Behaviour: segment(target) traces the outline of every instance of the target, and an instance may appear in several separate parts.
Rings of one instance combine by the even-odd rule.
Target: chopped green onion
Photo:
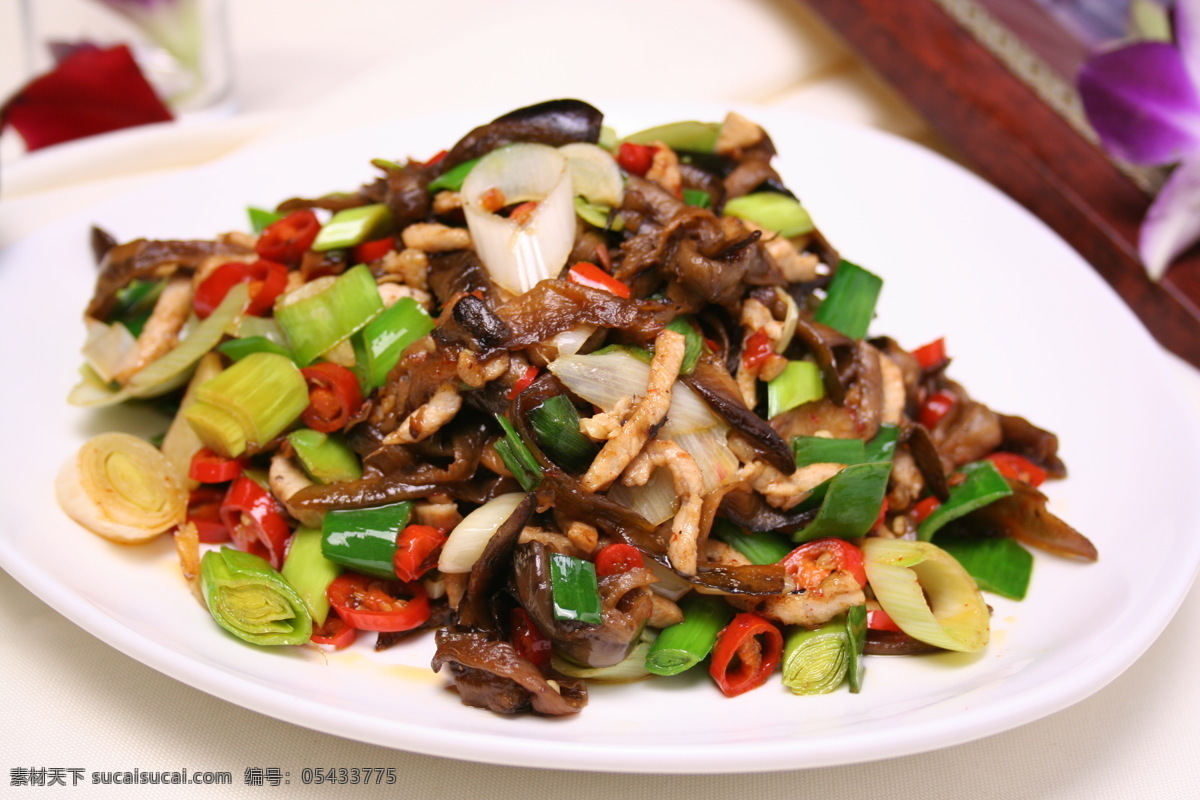
[[[281,433],[298,418],[309,404],[307,385],[299,369],[288,359],[277,354],[260,352],[251,355],[235,363],[196,389],[195,402],[183,413],[205,446],[226,457],[237,457],[249,446],[264,445]]]
[[[287,348],[280,345],[263,336],[250,336],[245,338],[229,339],[217,346],[217,351],[235,361],[239,361],[254,353],[264,352],[278,354],[293,360],[292,354]]]
[[[322,531],[312,528],[300,527],[293,534],[281,572],[283,578],[294,588],[304,601],[316,625],[324,624],[330,608],[326,592],[330,583],[343,572],[342,567],[324,557],[321,551]]]
[[[247,207],[247,214],[251,227],[254,233],[259,234],[269,225],[283,218],[283,214],[256,207]]]
[[[305,428],[289,433],[288,439],[296,453],[305,472],[318,483],[324,484],[357,480],[363,476],[358,456],[339,435],[324,433]]]
[[[688,205],[703,208],[711,208],[711,196],[707,191],[692,189],[682,189],[682,199]]]
[[[575,196],[574,201],[574,206],[577,216],[593,227],[618,232],[624,229],[624,221],[622,216],[612,214],[612,208],[607,206],[589,202],[581,196]]]
[[[550,559],[551,594],[554,618],[561,620],[572,620],[598,625],[602,623],[602,611],[595,566],[593,562],[559,553],[552,553]]]
[[[859,439],[852,439],[802,436],[793,438],[791,443],[797,466],[802,467],[818,463],[829,463],[849,465],[867,462],[865,443]]]
[[[862,339],[867,333],[883,283],[880,277],[847,260],[842,260],[829,285],[826,297],[814,315],[814,320],[830,327],[853,339]]]
[[[975,580],[981,590],[991,592],[1015,600],[1024,600],[1031,579],[1034,559],[1031,553],[1012,538],[1002,537],[958,535],[944,528],[936,537],[936,544],[955,558]]]
[[[1012,494],[1012,490],[1007,481],[990,460],[984,460],[964,465],[960,471],[967,477],[963,482],[951,488],[948,499],[936,508],[918,527],[918,540],[929,542],[937,530],[949,522],[1001,498]]]
[[[819,367],[814,363],[806,361],[790,361],[783,371],[768,383],[768,417],[770,418],[806,403],[821,399],[825,396],[825,389]]]
[[[362,329],[383,310],[383,303],[369,268],[359,264],[338,277],[328,276],[317,279],[282,297],[276,304],[275,317],[289,342],[298,362],[304,366]]]
[[[864,666],[863,659],[867,626],[867,610],[865,605],[858,605],[850,608],[846,614],[846,626],[849,639],[849,662],[847,668],[847,676],[851,693],[859,693],[862,687],[864,674]]]
[[[848,466],[839,472],[830,480],[816,518],[808,525],[793,535],[794,542],[806,542],[821,538],[832,537],[847,539],[861,537],[869,531],[880,514],[891,470],[891,462],[872,462]]]
[[[785,640],[782,661],[783,684],[793,693],[799,695],[809,695],[830,693],[839,687],[847,677],[852,645],[844,616],[840,616],[816,629],[795,628],[788,632]]]
[[[795,545],[781,536],[770,532],[745,532],[726,518],[717,518],[714,522],[711,533],[716,538],[731,546],[753,564],[762,565],[777,563],[790,553]]]
[[[724,214],[753,222],[768,230],[776,232],[783,238],[790,238],[810,233],[814,230],[813,222],[807,210],[795,199],[784,194],[773,192],[761,192],[741,196],[728,200],[724,207]]]
[[[412,504],[409,500],[376,507],[359,509],[338,509],[325,512],[322,525],[322,553],[327,559],[355,571],[380,578],[396,579],[394,561],[397,535],[408,525],[412,511]]]
[[[462,163],[447,171],[429,183],[427,188],[431,192],[446,190],[453,191],[460,191],[467,176],[480,159],[473,159]]]
[[[679,333],[685,337],[685,348],[679,374],[688,375],[693,371],[700,357],[704,351],[704,344],[703,337],[692,322],[687,317],[677,317],[666,325],[666,329]]]
[[[680,608],[684,615],[684,620],[663,630],[647,655],[646,666],[650,672],[663,676],[676,675],[698,664],[708,656],[715,644],[718,634],[730,621],[734,614],[733,609],[718,596],[706,595],[693,592],[680,602]]]
[[[541,467],[509,420],[498,413],[496,417],[504,432],[505,436],[495,442],[494,447],[504,463],[525,491],[533,491],[541,482]]]
[[[245,641],[259,645],[296,645],[306,643],[312,635],[312,619],[304,600],[265,559],[227,547],[205,553],[201,561],[200,572],[201,591],[206,604],[215,620],[221,627]]]
[[[362,366],[365,390],[369,391],[384,384],[389,373],[399,360],[402,353],[411,344],[429,333],[435,325],[427,312],[413,298],[403,297],[368,323],[359,334],[364,356]]]
[[[581,432],[579,415],[573,403],[565,395],[555,395],[529,411],[528,420],[540,446],[554,461],[573,472],[580,472],[585,470],[597,453],[596,445]]]
[[[990,630],[988,609],[973,579],[951,555],[931,543],[898,539],[868,538],[863,542],[864,564],[869,583],[880,605],[902,631],[914,638],[941,648],[965,652],[976,652],[987,646]]]
[[[627,136],[623,141],[638,144],[649,145],[660,142],[673,149],[708,153],[713,151],[722,124],[693,121],[680,121],[646,129]]]
[[[390,212],[385,204],[373,204],[339,210],[320,230],[310,249],[318,252],[341,248],[348,248],[382,236],[392,228],[392,220]]]

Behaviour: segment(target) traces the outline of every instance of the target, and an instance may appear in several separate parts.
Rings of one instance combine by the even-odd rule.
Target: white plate
[[[767,126],[780,150],[779,169],[841,252],[887,280],[873,333],[889,333],[910,348],[946,334],[954,377],[996,410],[1021,414],[1059,434],[1071,477],[1048,488],[1054,511],[1091,537],[1102,554],[1098,564],[1082,565],[1038,554],[1030,597],[1020,604],[989,596],[995,610],[993,642],[983,654],[869,660],[864,692],[795,698],[774,683],[736,699],[722,697],[703,674],[594,689],[584,713],[570,719],[506,718],[464,707],[427,666],[433,649],[429,638],[376,655],[365,644],[329,657],[304,649],[256,649],[225,635],[185,591],[169,541],[140,548],[117,548],[75,527],[56,508],[51,484],[58,466],[92,433],[117,428],[152,433],[162,427],[127,410],[84,412],[66,406],[82,336],[79,316],[92,288],[87,226],[94,221],[119,237],[202,237],[244,226],[244,206],[272,204],[287,196],[349,189],[372,177],[371,157],[428,156],[503,108],[430,121],[409,121],[249,152],[100,206],[9,247],[0,259],[0,318],[6,343],[5,454],[0,470],[0,565],[62,614],[121,651],[177,679],[240,705],[317,730],[422,753],[510,765],[630,772],[736,772],[778,770],[866,761],[944,747],[1012,728],[1076,703],[1116,677],[1150,645],[1179,605],[1200,562],[1200,508],[1193,502],[1200,437],[1155,345],[1127,310],[1066,245],[1015,204],[968,173],[929,152],[877,132],[777,112],[744,110]],[[724,109],[690,106],[609,104],[608,121],[623,132],[674,119],[720,117]]]

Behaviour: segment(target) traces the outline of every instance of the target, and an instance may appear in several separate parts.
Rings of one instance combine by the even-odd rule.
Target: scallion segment
[[[328,434],[305,428],[289,433],[288,439],[306,473],[317,482],[323,484],[359,480],[362,476],[362,469],[357,455],[346,443],[342,437],[336,434]]]
[[[846,616],[842,615],[815,629],[795,628],[788,632],[785,638],[782,666],[783,683],[793,694],[808,695],[831,693],[845,681],[850,664],[852,644],[845,620]]]
[[[850,691],[857,694],[861,691],[865,669],[863,661],[867,626],[867,610],[865,605],[852,606],[847,612],[845,622],[849,641],[847,675]]]
[[[316,625],[324,624],[330,608],[326,592],[329,585],[343,571],[342,567],[326,558],[322,553],[322,531],[312,528],[300,527],[294,533],[281,570],[282,576],[303,599]]]
[[[728,200],[724,207],[724,214],[750,221],[785,238],[790,238],[810,233],[814,230],[814,224],[807,210],[795,199],[786,195],[774,192],[759,192],[745,195]]]
[[[354,571],[380,578],[395,579],[394,561],[397,535],[408,525],[412,511],[412,504],[409,500],[386,505],[360,509],[339,509],[326,512],[322,525],[322,553],[327,559]]]
[[[478,162],[479,159],[473,159],[464,162],[447,171],[430,182],[427,187],[430,192],[436,192],[445,190],[452,191],[460,191],[467,176]]]
[[[216,622],[227,631],[248,642],[259,645],[294,645],[307,643],[312,633],[312,618],[303,598],[265,559],[227,547],[205,553],[201,561],[200,582],[203,598]]]
[[[240,361],[252,354],[261,352],[274,353],[292,359],[293,355],[287,348],[272,341],[264,336],[251,336],[243,338],[229,339],[217,346],[217,351],[235,361]]]
[[[311,249],[318,252],[341,248],[348,248],[382,236],[392,228],[392,221],[390,212],[385,204],[372,204],[341,210],[335,213],[321,229],[313,243]]]
[[[953,556],[975,580],[981,590],[990,592],[1015,600],[1024,600],[1031,579],[1034,560],[1032,554],[1019,543],[1007,537],[957,535],[944,528],[935,538],[935,544]]]
[[[559,553],[552,553],[550,559],[551,596],[554,618],[561,620],[572,620],[597,625],[602,623],[602,610],[595,567],[592,562]]]
[[[891,468],[890,462],[870,462],[846,467],[829,481],[816,518],[808,525],[793,535],[794,542],[805,542],[828,537],[847,539],[861,537],[869,531],[879,516],[886,491]]]
[[[299,364],[305,366],[368,325],[383,309],[383,303],[370,270],[364,265],[357,265],[338,277],[328,276],[319,278],[282,297],[276,304],[275,317],[284,333]]]
[[[853,339],[862,339],[867,333],[883,283],[880,277],[849,261],[842,260],[829,285],[826,297],[814,314],[814,320],[832,328]]]
[[[637,144],[652,145],[660,142],[675,150],[691,151],[708,153],[713,152],[722,124],[694,121],[681,121],[657,126],[639,131],[626,137],[621,141]]]
[[[646,662],[647,668],[652,673],[663,676],[675,675],[687,670],[704,660],[712,650],[720,630],[726,626],[734,615],[733,609],[719,597],[692,592],[679,603],[684,616],[684,621],[664,629],[649,651]]]
[[[541,482],[541,467],[509,420],[501,414],[495,417],[504,431],[504,437],[496,441],[494,446],[505,465],[525,491],[533,491]]]
[[[930,541],[936,531],[949,522],[1001,498],[1012,494],[1012,490],[1007,481],[991,461],[984,460],[964,465],[959,471],[967,477],[963,482],[951,488],[948,499],[944,502],[918,526],[918,538],[922,541]]]
[[[783,537],[770,532],[745,532],[726,518],[719,518],[714,522],[711,533],[714,537],[732,547],[754,564],[762,565],[778,563],[794,548],[794,544]]]
[[[860,439],[852,439],[821,437],[794,437],[791,443],[797,466],[802,467],[818,463],[828,463],[850,465],[862,463],[867,460],[865,443]]]
[[[297,366],[285,356],[260,351],[238,361],[196,389],[195,402],[183,413],[205,446],[227,458],[241,455],[247,447],[264,445],[281,433],[299,417],[309,403],[307,385]]]
[[[256,207],[247,207],[247,215],[252,229],[255,234],[260,234],[269,225],[283,218],[283,214]]]
[[[815,363],[807,361],[789,361],[784,370],[767,384],[768,404],[768,417],[772,417],[806,403],[821,399],[826,395],[820,369]]]
[[[580,472],[585,470],[597,453],[597,446],[581,432],[579,415],[574,405],[565,395],[555,395],[530,411],[528,416],[529,422],[539,445],[555,462],[572,472]]]
[[[359,335],[363,355],[361,367],[361,379],[368,391],[385,383],[388,374],[399,360],[402,353],[411,344],[432,331],[434,322],[427,312],[412,298],[403,297],[366,324]]]

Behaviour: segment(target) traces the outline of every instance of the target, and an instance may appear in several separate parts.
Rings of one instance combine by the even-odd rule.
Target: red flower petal
[[[0,111],[0,126],[11,125],[20,135],[30,151],[78,138],[154,122],[169,121],[173,116],[144,77],[126,45],[109,48],[80,48],[69,54],[51,72],[34,79],[14,95]]]

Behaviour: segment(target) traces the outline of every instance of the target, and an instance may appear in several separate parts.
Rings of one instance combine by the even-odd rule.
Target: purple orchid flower
[[[1137,41],[1093,56],[1079,73],[1078,86],[1085,111],[1103,146],[1112,154],[1131,163],[1154,166],[1177,165],[1148,210],[1140,230],[1138,250],[1150,276],[1158,280],[1173,260],[1200,240],[1200,0],[1177,0],[1174,10],[1174,42]]]

